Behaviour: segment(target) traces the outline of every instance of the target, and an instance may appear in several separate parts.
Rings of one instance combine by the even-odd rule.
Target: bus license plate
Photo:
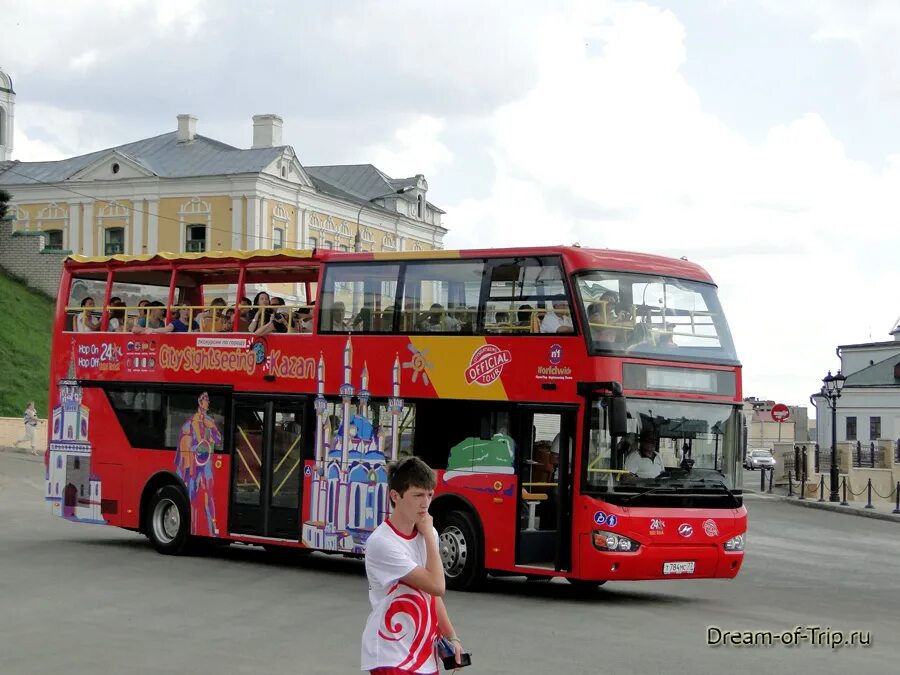
[[[690,574],[694,573],[695,567],[695,562],[691,561],[686,561],[684,562],[668,562],[664,563],[663,572],[664,575],[671,575]]]

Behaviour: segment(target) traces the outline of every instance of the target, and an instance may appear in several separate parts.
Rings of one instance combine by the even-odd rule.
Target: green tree
[[[0,221],[6,216],[8,208],[8,202],[10,201],[11,197],[10,193],[4,189],[0,188]]]

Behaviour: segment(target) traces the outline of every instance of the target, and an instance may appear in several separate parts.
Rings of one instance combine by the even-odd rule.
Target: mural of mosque
[[[67,519],[80,522],[105,523],[101,515],[101,481],[91,470],[91,445],[89,441],[89,408],[82,403],[83,391],[75,376],[75,347],[73,339],[69,368],[67,378],[59,381],[59,400],[52,412],[48,463],[45,475],[46,485],[45,499],[53,513]]]
[[[392,395],[389,401],[390,429],[373,425],[369,408],[368,374],[367,363],[363,367],[360,378],[360,389],[356,393],[352,383],[352,345],[349,338],[345,346],[343,383],[340,388],[342,411],[339,427],[333,432],[327,413],[328,405],[324,395],[325,365],[321,354],[318,364],[318,394],[314,404],[316,412],[315,439],[315,457],[308,496],[309,518],[303,525],[302,540],[307,546],[319,549],[363,553],[367,538],[390,513],[386,464],[397,459],[399,447],[399,425],[403,404],[400,394],[400,356],[395,357],[392,374]],[[385,437],[389,434],[390,441],[389,456],[385,451]]]

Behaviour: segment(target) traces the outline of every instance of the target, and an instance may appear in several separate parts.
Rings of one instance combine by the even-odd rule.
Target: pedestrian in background
[[[30,443],[31,454],[36,455],[38,454],[35,448],[35,434],[38,423],[37,413],[33,401],[29,401],[26,408],[23,416],[24,430],[24,437],[16,441],[14,445],[18,447],[20,443],[26,442]]]

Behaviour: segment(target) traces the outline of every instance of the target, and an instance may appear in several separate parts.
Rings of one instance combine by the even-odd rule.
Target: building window
[[[333,249],[333,242],[329,240],[325,240],[323,243],[323,248],[326,249]]]
[[[45,249],[62,250],[63,246],[63,231],[57,229],[55,230],[45,230],[46,242]]]
[[[425,213],[425,200],[422,195],[418,195],[417,200],[417,214],[419,219],[424,219]]]
[[[186,227],[186,234],[185,251],[191,253],[206,252],[206,226],[203,224],[191,224]]]
[[[317,237],[309,237],[308,240],[308,247],[311,249],[315,249],[318,245],[318,241]]]
[[[857,440],[857,418],[854,416],[848,416],[846,419],[846,440],[851,441]]]
[[[869,420],[870,428],[869,435],[869,439],[872,441],[879,439],[881,436],[881,416],[872,416]]]
[[[349,250],[347,245],[345,244],[339,244],[338,249],[341,251],[347,252]]]
[[[105,240],[104,249],[105,255],[113,255],[122,254],[124,251],[124,228],[107,228],[105,231]]]
[[[273,249],[277,250],[284,248],[284,230],[280,228],[273,228]]]

